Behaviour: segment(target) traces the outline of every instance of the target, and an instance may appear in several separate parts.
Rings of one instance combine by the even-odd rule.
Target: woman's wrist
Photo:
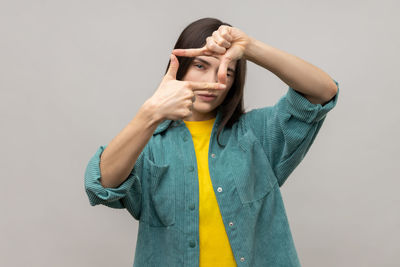
[[[253,61],[254,59],[255,52],[257,48],[257,44],[258,40],[249,36],[248,37],[248,41],[247,45],[243,54],[243,56],[246,60]]]
[[[158,106],[153,102],[151,98],[149,98],[141,107],[139,111],[140,115],[148,122],[148,127],[157,127],[164,119],[158,112]]]

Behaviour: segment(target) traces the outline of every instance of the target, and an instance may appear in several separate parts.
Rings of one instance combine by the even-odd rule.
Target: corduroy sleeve
[[[339,92],[339,85],[337,81],[333,80],[336,84],[338,88],[337,94],[328,102],[323,105],[319,104],[314,104],[290,87],[285,95],[273,106],[254,109],[245,114],[249,117],[248,122],[259,139],[268,158],[278,181],[279,186],[282,186],[288,177],[303,159],[314,141],[325,119],[328,112],[336,105]]]
[[[139,219],[141,207],[142,190],[141,185],[141,179],[145,173],[143,165],[145,152],[147,145],[139,156],[131,172],[126,180],[122,184],[115,188],[104,188],[100,182],[101,175],[100,168],[100,158],[102,153],[107,146],[105,146],[100,146],[89,162],[86,168],[84,180],[85,184],[85,189],[89,199],[90,204],[93,206],[100,204],[113,208],[117,208],[120,209],[125,208],[132,214],[134,218]]]

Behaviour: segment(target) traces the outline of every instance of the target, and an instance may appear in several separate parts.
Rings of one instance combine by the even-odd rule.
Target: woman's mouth
[[[215,95],[199,94],[198,97],[202,100],[207,102],[212,101],[217,97]]]

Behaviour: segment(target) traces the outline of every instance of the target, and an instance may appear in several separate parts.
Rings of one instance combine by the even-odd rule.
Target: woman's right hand
[[[171,60],[169,68],[166,74],[162,80],[157,90],[149,100],[154,108],[160,121],[167,119],[176,120],[183,119],[192,115],[193,100],[195,95],[193,91],[195,90],[214,89],[225,89],[226,85],[218,83],[197,82],[176,80],[176,76],[179,66],[179,62],[175,55],[171,54],[170,58]]]

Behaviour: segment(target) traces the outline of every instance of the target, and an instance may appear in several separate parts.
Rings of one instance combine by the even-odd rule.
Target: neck
[[[191,116],[185,119],[185,121],[203,121],[212,119],[216,117],[217,112],[215,109],[214,111],[206,114],[202,113],[200,113],[193,111]]]

